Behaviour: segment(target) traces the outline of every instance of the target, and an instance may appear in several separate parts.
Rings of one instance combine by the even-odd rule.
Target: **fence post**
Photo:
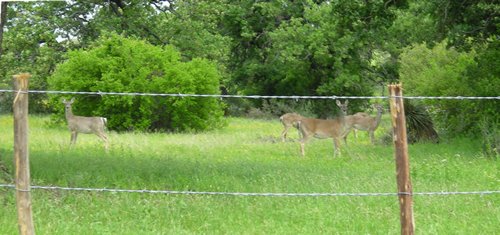
[[[396,172],[399,196],[400,212],[401,234],[407,235],[408,234],[414,234],[414,224],[412,198],[412,187],[410,177],[409,163],[407,139],[405,116],[401,84],[397,84],[393,85],[389,85],[390,105],[391,115],[393,130],[393,138],[395,149]]]
[[[18,216],[18,226],[20,234],[34,234],[34,228],[31,205],[30,184],[29,154],[28,149],[28,79],[32,76],[28,73],[23,73],[13,76],[15,80],[14,83],[16,94],[13,102],[14,122],[14,153],[16,172],[15,179],[17,208]]]

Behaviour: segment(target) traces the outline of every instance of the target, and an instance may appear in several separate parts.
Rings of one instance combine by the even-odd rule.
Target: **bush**
[[[427,111],[423,105],[415,104],[407,100],[404,104],[405,114],[405,118],[407,129],[407,137],[409,143],[414,143],[422,141],[430,141],[434,143],[439,142],[439,136],[434,128],[434,124],[432,119]]]
[[[82,50],[70,51],[66,61],[58,66],[55,72],[48,80],[50,89],[68,91],[162,93],[179,94],[218,94],[220,76],[214,64],[204,59],[194,59],[188,62],[181,62],[179,53],[172,47],[156,47],[143,41],[125,38],[115,34],[102,37],[90,50]],[[215,128],[223,124],[223,108],[221,102],[215,98],[139,96],[117,96],[106,95],[102,96],[85,96],[77,97],[74,106],[75,115],[91,116],[103,116],[108,118],[108,128],[119,131],[132,130],[144,131],[159,130],[186,131],[198,131]],[[57,117],[62,119],[64,110],[60,101],[62,97],[54,94],[51,98],[51,103],[58,112]]]
[[[500,158],[500,127],[498,121],[496,122],[488,118],[481,119],[479,124],[481,129],[482,141],[482,149],[484,154],[489,157]]]
[[[500,89],[499,69],[500,65],[498,60],[499,52],[497,41],[471,52],[461,52],[452,47],[448,49],[445,41],[432,48],[427,48],[426,44],[415,45],[405,50],[400,56],[400,78],[405,86],[405,90],[408,95],[427,96],[497,96]],[[500,118],[500,107],[497,100],[432,100],[426,99],[424,103],[433,107],[431,114],[441,129],[453,135],[464,134],[475,136],[482,135],[479,123],[482,118],[487,117],[498,126]]]

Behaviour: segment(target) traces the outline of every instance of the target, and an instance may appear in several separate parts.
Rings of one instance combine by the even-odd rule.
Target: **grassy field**
[[[332,140],[314,140],[306,145],[306,157],[300,157],[296,130],[290,132],[291,140],[285,143],[278,141],[282,128],[278,120],[267,121],[236,118],[229,118],[227,128],[201,134],[131,133],[110,133],[111,148],[107,153],[96,137],[91,135],[80,135],[76,148],[68,148],[70,133],[65,127],[47,127],[48,117],[30,117],[30,160],[33,185],[74,187],[225,192],[326,193],[359,193],[396,192],[395,167],[392,146],[370,144],[367,133],[361,131],[357,140],[350,136],[348,149],[344,148],[341,157],[333,158]],[[131,193],[67,191],[32,189],[32,196],[35,225],[37,234],[400,234],[398,201],[396,196],[277,197],[202,195],[175,195]],[[456,139],[436,144],[418,144],[409,146],[413,192],[439,192],[500,190],[500,184],[498,160],[482,157],[478,140]],[[414,196],[414,213],[417,234],[498,234],[500,221],[500,194],[484,195],[462,195]],[[1,183],[13,184],[13,137],[12,116],[0,116],[0,161],[8,170],[1,173]],[[0,188],[0,234],[17,234],[17,219],[14,192],[11,188]],[[386,120],[375,136],[380,137],[389,124]]]

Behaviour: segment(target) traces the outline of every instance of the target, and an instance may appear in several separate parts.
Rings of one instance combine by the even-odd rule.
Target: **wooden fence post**
[[[397,179],[400,209],[401,234],[407,235],[408,234],[414,234],[414,225],[412,195],[412,187],[410,177],[409,163],[407,139],[406,126],[401,84],[394,85],[389,85],[390,105],[391,115],[393,130],[393,138],[395,149],[395,155]]]
[[[27,234],[35,234],[31,206],[30,183],[29,155],[28,148],[28,80],[31,76],[28,72],[12,76],[15,78],[14,84],[16,93],[13,103],[14,121],[14,152],[16,172],[15,179],[17,208],[18,216],[18,225],[20,234],[24,235]]]

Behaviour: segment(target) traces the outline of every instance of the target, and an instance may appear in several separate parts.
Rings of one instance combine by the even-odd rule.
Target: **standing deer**
[[[340,146],[339,139],[345,135],[346,127],[345,129],[344,109],[341,113],[336,119],[327,119],[329,120],[310,118],[303,118],[298,121],[298,125],[299,129],[302,134],[302,138],[300,141],[301,153],[303,157],[305,154],[304,148],[306,143],[311,137],[322,138],[332,138],[334,146],[334,158],[337,154],[340,155]],[[336,101],[338,107],[343,107],[340,101]]]
[[[282,138],[282,142],[285,142],[288,130],[292,127],[294,127],[298,129],[298,121],[299,121],[304,118],[304,117],[296,113],[286,113],[280,117],[280,120],[284,127],[284,129],[282,132],[281,136]],[[300,136],[300,131],[299,134]]]
[[[74,97],[69,101],[63,100],[65,107],[65,114],[68,125],[71,132],[71,141],[70,145],[74,145],[76,142],[78,134],[79,133],[91,134],[92,133],[96,135],[103,140],[105,145],[105,149],[108,149],[108,139],[105,130],[107,119],[103,117],[89,117],[77,116],[73,115],[72,109],[72,105],[74,101]]]
[[[346,116],[345,119],[346,125],[346,129],[347,129],[345,133],[344,140],[346,139],[348,134],[350,130],[355,129],[364,131],[368,131],[370,136],[371,142],[373,144],[375,144],[375,140],[374,133],[380,124],[381,118],[383,112],[383,108],[380,104],[376,104],[372,106],[377,109],[377,117],[372,117],[365,113],[357,113],[353,115]]]
[[[347,121],[351,115],[347,116],[348,110],[348,100],[344,100],[346,101],[342,104],[341,102],[337,102],[337,105],[340,109]],[[349,133],[350,130],[352,130],[355,137],[356,138],[357,138],[357,134],[356,129],[352,128],[347,128],[346,131],[344,138],[343,136],[344,144],[347,145],[347,137]],[[354,115],[368,116],[368,114],[361,112],[359,112]]]

